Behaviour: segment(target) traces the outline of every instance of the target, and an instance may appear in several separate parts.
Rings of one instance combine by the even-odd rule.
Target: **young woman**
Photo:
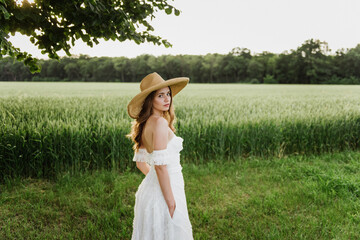
[[[131,133],[127,135],[134,143],[134,156],[133,161],[136,161],[136,165],[139,170],[146,175],[139,186],[135,196],[135,200],[133,226],[132,239],[148,239],[159,240],[166,239],[170,240],[175,239],[184,240],[193,239],[192,230],[192,226],[188,214],[186,198],[184,188],[184,182],[180,160],[180,152],[183,148],[183,139],[175,134],[176,131],[173,125],[175,118],[174,108],[172,98],[186,86],[189,81],[189,78],[176,78],[164,81],[161,76],[156,73],[148,74],[141,82],[140,87],[141,92],[134,97],[128,105],[128,113],[131,118],[136,119],[132,123]]]

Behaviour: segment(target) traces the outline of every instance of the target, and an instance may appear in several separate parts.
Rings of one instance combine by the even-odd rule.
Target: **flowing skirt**
[[[170,182],[176,203],[176,207],[172,219],[160,186],[154,166],[151,166],[150,170],[139,186],[135,196],[135,200],[133,226],[132,240],[184,240],[193,239],[192,228],[188,214],[186,198],[184,188],[184,181],[182,171],[169,172]]]

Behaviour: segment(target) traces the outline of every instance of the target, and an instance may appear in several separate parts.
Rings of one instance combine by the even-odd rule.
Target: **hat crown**
[[[140,86],[140,90],[143,91],[151,87],[166,81],[157,73],[155,72],[150,74],[149,74],[141,81]]]

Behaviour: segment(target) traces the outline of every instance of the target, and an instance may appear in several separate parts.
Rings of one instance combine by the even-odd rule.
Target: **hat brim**
[[[168,86],[171,88],[172,96],[173,97],[179,92],[188,84],[189,80],[189,78],[183,77],[178,77],[180,78],[175,78],[167,80],[159,84],[157,84],[141,92],[134,97],[129,103],[127,107],[127,109],[128,113],[131,118],[136,119],[142,108],[143,103],[146,98],[150,93],[154,91]]]

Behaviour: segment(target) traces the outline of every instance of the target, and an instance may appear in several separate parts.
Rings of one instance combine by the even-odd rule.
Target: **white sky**
[[[209,53],[218,53],[225,54],[229,52],[235,47],[245,47],[256,53],[267,51],[275,53],[280,53],[286,50],[295,49],[300,46],[306,40],[312,38],[327,42],[333,51],[342,48],[354,48],[360,41],[360,0],[355,0],[177,0],[168,2],[181,10],[180,16],[170,15],[160,12],[156,13],[156,18],[151,22],[155,29],[154,34],[158,35],[172,43],[172,49],[147,43],[138,45],[129,41],[123,42],[103,41],[91,48],[79,40],[71,51],[72,54],[86,54],[90,56],[106,56],[115,57],[119,56],[134,57],[145,53],[157,56],[164,54],[188,54],[203,55]],[[28,37],[18,34],[10,39],[15,46],[40,58],[47,58],[47,55],[42,55],[39,50],[28,41]],[[66,56],[62,51],[61,56]]]

